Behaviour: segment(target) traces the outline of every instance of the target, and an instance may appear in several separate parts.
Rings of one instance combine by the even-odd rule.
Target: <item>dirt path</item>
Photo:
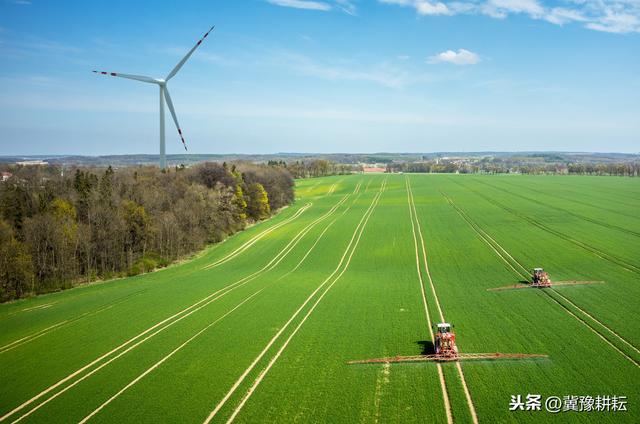
[[[428,265],[427,253],[422,232],[415,205],[411,184],[408,177],[405,177],[406,179],[409,196],[410,205],[414,216],[421,246],[424,266],[435,302],[438,309],[441,322],[446,322],[433,282]],[[463,388],[473,423],[478,424],[477,414],[475,408],[463,371],[462,366],[457,361],[456,366]]]
[[[529,280],[528,269],[524,266],[508,252],[494,239],[476,223],[444,193],[441,193],[447,201],[465,221],[479,237],[483,241],[492,249],[501,260],[507,264],[517,277],[527,280]],[[591,331],[631,362],[638,367],[640,367],[640,363],[628,355],[601,334],[582,318],[579,317],[552,295],[547,292],[547,290],[553,292],[571,305],[576,309],[591,319],[605,329],[618,340],[631,348],[637,352],[640,352],[636,347],[586,311],[576,305],[552,287],[550,288],[541,290],[548,298],[560,306],[566,312],[583,324]]]
[[[379,191],[376,195],[355,229],[349,242],[338,264],[334,270],[307,298],[294,313],[279,331],[275,334],[260,353],[235,382],[227,393],[219,402],[204,421],[207,424],[211,421],[243,382],[248,375],[276,341],[295,319],[304,308],[327,283],[329,283],[327,287],[310,308],[306,314],[265,368],[260,373],[233,412],[227,422],[232,422],[260,383],[292,339],[327,293],[340,278],[347,269],[361,237],[367,222],[374,210],[386,184],[386,178]]]

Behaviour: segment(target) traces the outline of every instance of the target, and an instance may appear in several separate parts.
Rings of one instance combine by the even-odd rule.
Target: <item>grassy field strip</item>
[[[543,224],[530,216],[523,214],[487,196],[456,181],[456,182],[467,190],[471,191],[488,202],[518,217],[543,230],[567,241],[591,253],[604,260],[614,264],[632,273],[640,274],[640,267],[602,251],[581,241],[577,240],[566,234],[551,228]]]
[[[432,279],[428,264],[427,254],[421,227],[416,210],[411,184],[407,176],[407,188],[409,196],[410,205],[413,211],[413,216],[415,219],[419,237],[421,243],[421,247],[424,265],[433,296],[439,312],[441,322],[446,322],[444,316]],[[460,362],[456,362],[456,366],[463,388],[473,423],[478,424],[477,414],[475,408]]]
[[[610,229],[617,230],[636,237],[640,237],[640,233],[635,231],[589,217],[554,205],[549,203],[544,203],[544,207],[556,210],[564,214],[570,215],[582,220]],[[511,191],[487,182],[482,179],[475,179],[479,182],[490,187],[501,191],[509,195],[517,197],[533,203],[540,204],[539,200],[520,194]]]
[[[158,323],[103,355],[56,383],[1,417],[1,422],[58,387],[140,338],[159,327],[161,328],[107,361],[45,401],[14,422],[19,421],[80,382],[144,342],[195,312],[201,309],[232,291],[246,284],[277,265],[293,248],[302,238],[298,236],[310,226],[302,230],[266,265],[261,269],[225,287],[218,290],[190,306]],[[337,209],[335,205],[329,212],[333,213]],[[344,202],[349,195],[340,200],[340,204]],[[318,219],[311,224],[317,225]],[[322,218],[329,217],[326,213]],[[160,327],[167,323],[165,327]]]
[[[365,191],[363,192],[367,193],[369,188],[369,187],[373,181],[371,178],[370,180],[367,184],[365,188]]]
[[[384,190],[386,183],[386,178],[382,184],[379,191],[373,199],[370,205],[363,215],[355,229],[349,242],[336,268],[307,298],[278,332],[272,338],[261,352],[245,370],[227,393],[219,402],[204,421],[204,423],[209,423],[215,416],[242,383],[247,376],[254,368],[280,336],[288,327],[304,308],[327,283],[337,274],[338,275],[329,285],[312,306],[292,333],[269,363],[265,369],[263,369],[232,414],[228,421],[231,422],[240,411],[248,399],[293,337],[301,327],[325,295],[335,283],[345,272],[354,253],[367,222]],[[342,272],[338,273],[343,265]],[[349,257],[345,262],[348,255]]]
[[[584,181],[588,183],[586,189],[590,192],[598,192],[607,196],[607,197],[612,194],[610,187],[601,187],[596,184],[596,182],[601,182],[600,177],[583,177],[578,179],[574,178],[564,179],[566,178],[556,179],[555,184],[580,190],[585,190],[584,185],[580,184],[580,181]],[[617,191],[624,195],[623,199],[608,199],[613,203],[620,204],[634,209],[639,207],[640,203],[633,204],[625,202],[624,200],[635,200],[638,199],[638,193],[636,192],[624,190],[622,187],[617,187]],[[566,181],[579,184],[565,184]]]
[[[279,280],[283,279],[298,269],[312,252],[323,237],[326,232],[331,228],[338,218],[336,218],[328,225],[327,225],[312,245],[305,254],[295,266],[289,271],[277,279]],[[342,212],[341,216],[345,215],[351,208],[359,196],[356,196],[353,202]],[[354,190],[353,194],[359,194],[362,182],[358,182]]]
[[[589,313],[583,309],[578,306],[568,298],[562,295],[559,291],[552,288],[551,290],[565,301],[600,325],[610,333],[616,337],[622,342],[635,351],[640,355],[640,350],[631,343],[625,339],[616,332],[610,328],[594,317]]]
[[[64,320],[31,334],[0,347],[0,354],[4,353],[18,347],[37,339],[51,332],[56,330],[66,324],[69,324],[85,317],[94,315],[107,310],[129,299],[134,296],[141,294],[148,289],[145,289],[128,295],[116,300],[115,302],[105,305],[93,311],[88,311],[79,315],[76,317]]]
[[[501,180],[501,181],[510,186],[519,189],[525,189],[530,191],[536,193],[546,196],[551,197],[558,199],[562,201],[567,201],[603,211],[607,213],[612,213],[630,218],[636,220],[640,218],[636,215],[626,213],[616,209],[612,209],[603,207],[599,204],[595,204],[572,198],[565,196],[558,195],[548,191],[538,190],[528,186],[522,186],[514,183],[510,179],[509,181]],[[569,191],[571,193],[576,194],[575,192]]]
[[[84,424],[108,405],[123,393],[141,380],[147,375],[157,368],[179,351],[203,333],[239,308],[251,299],[263,291],[270,286],[266,286],[247,297],[223,315],[210,323],[177,347],[137,377],[108,399],[97,408],[81,420],[78,424]]]
[[[420,264],[420,257],[417,238],[415,229],[415,225],[414,212],[410,195],[408,178],[405,178],[405,185],[407,193],[407,199],[409,207],[412,233],[414,244],[416,264],[418,279],[420,286],[422,301],[426,319],[428,324],[430,340],[435,345],[434,335],[431,330],[433,327],[430,316],[425,290],[425,284],[422,275],[422,270]],[[442,393],[447,419],[447,423],[452,424],[453,420],[452,412],[445,379],[441,363],[436,364]]]
[[[128,389],[137,383],[176,353],[207,330],[237,309],[249,300],[267,288],[267,286],[250,295],[232,309],[202,329],[149,368],[133,380],[84,418],[80,421],[83,423],[87,421],[107,406]],[[356,194],[359,190],[360,182],[356,187],[353,193],[345,196],[324,215],[320,217],[307,226],[304,230],[297,235],[298,239],[286,253],[292,250],[300,239],[315,227],[315,225],[323,221],[334,213],[351,195]],[[283,255],[278,261],[264,271],[266,272],[274,268],[286,255]],[[335,220],[320,234],[314,245],[315,245],[329,227]],[[308,255],[307,253],[299,264],[301,264]]]
[[[305,194],[308,194],[312,192],[317,186],[321,184],[322,180],[323,179],[319,179],[315,184],[309,186],[305,192]]]
[[[251,396],[286,348],[290,342],[325,296],[346,271],[357,248],[365,228],[379,201],[386,186],[386,178],[382,184],[380,190],[374,198],[369,208],[365,213],[363,217],[364,221],[361,220],[359,226],[361,228],[356,227],[356,232],[359,232],[357,238],[341,271],[333,280],[310,308],[264,369],[260,373],[246,393],[229,418],[228,417],[227,423],[233,422]],[[338,266],[338,267],[321,285],[319,288],[332,278],[339,268],[344,258],[344,254]],[[212,412],[205,422],[208,423],[216,413]],[[346,247],[345,254],[349,251],[349,246]],[[306,300],[310,300],[315,292]],[[296,314],[304,307],[304,303]]]
[[[216,267],[232,259],[250,247],[262,238],[277,229],[296,219],[309,208],[312,206],[312,203],[307,203],[302,207],[292,216],[269,228],[257,234],[238,248],[219,260],[203,267],[202,269],[208,269]]]
[[[592,326],[582,318],[578,317],[575,313],[571,311],[568,307],[548,293],[544,293],[551,299],[560,306],[568,313],[576,319],[581,322],[597,335],[604,341],[612,347],[624,357],[637,367],[640,368],[640,362],[634,359],[615,345]],[[577,308],[582,312],[582,309]]]
[[[480,227],[462,210],[447,196],[443,192],[443,195],[449,203],[485,243],[489,245],[492,249],[514,272],[519,277],[528,280],[528,270],[511,255],[497,242]],[[566,305],[564,305],[547,292],[548,289],[564,299],[569,300],[552,288],[540,290],[556,303],[561,306],[564,310],[582,323],[590,330],[596,334],[603,340],[636,366],[640,368],[640,363],[628,355],[615,345],[592,326],[572,312]],[[573,303],[569,301],[577,310],[583,313],[608,331],[620,341],[629,346],[640,353],[636,347],[601,322]],[[507,257],[513,261],[520,269],[520,271],[513,267]],[[496,247],[500,250],[499,252]]]
[[[322,232],[313,244],[308,250],[295,267],[279,278],[280,280],[286,277],[297,270],[304,262],[314,249],[331,226],[336,222],[338,218],[335,218]],[[354,203],[358,200],[359,196],[356,196],[351,204],[342,212],[341,216],[343,216],[350,210]],[[353,194],[359,194],[362,182],[360,181],[356,186],[354,190]]]

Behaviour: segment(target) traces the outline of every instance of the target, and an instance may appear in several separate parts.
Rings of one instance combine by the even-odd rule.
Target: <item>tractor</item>
[[[374,364],[385,363],[383,364],[406,362],[444,362],[466,360],[504,360],[545,358],[549,356],[542,354],[512,353],[459,353],[455,341],[456,337],[452,330],[453,326],[449,323],[438,323],[433,326],[435,333],[435,354],[425,354],[410,356],[397,356],[349,361],[347,364]]]
[[[458,349],[455,342],[455,333],[452,332],[452,325],[448,323],[436,323],[435,346],[435,355],[440,360],[458,360]]]
[[[545,272],[543,268],[533,268],[531,276],[531,282],[527,284],[521,284],[524,282],[519,282],[518,284],[486,289],[489,291],[496,291],[531,288],[548,288],[558,286],[580,285],[602,283],[604,281],[578,281],[574,280],[556,281],[551,281],[547,272]]]
[[[541,268],[534,268],[532,275],[532,280],[531,287],[551,287],[552,284],[547,273]]]

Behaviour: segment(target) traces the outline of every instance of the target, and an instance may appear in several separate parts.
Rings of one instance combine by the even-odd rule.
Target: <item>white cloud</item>
[[[473,65],[479,63],[481,59],[477,54],[472,52],[465,49],[460,49],[456,52],[450,49],[446,51],[430,57],[427,59],[427,63],[433,64],[440,63],[451,63],[457,65]]]
[[[413,8],[418,15],[439,16],[448,16],[460,14],[483,15],[498,19],[505,19],[509,16],[515,14],[525,15],[535,20],[543,20],[556,25],[563,25],[571,23],[578,23],[589,29],[594,30],[613,33],[640,33],[640,0],[562,0],[558,1],[546,0],[469,0],[441,2],[422,0],[377,0],[381,3]]]
[[[267,0],[268,3],[279,6],[286,7],[301,9],[311,10],[328,11],[332,8],[330,4],[324,2],[307,0]]]
[[[621,33],[640,32],[640,17],[625,13],[618,13],[607,11],[606,15],[595,22],[590,22],[586,24],[586,27],[590,29],[606,32],[617,33]]]
[[[544,8],[539,4],[537,0],[488,0],[483,7],[483,12],[493,17],[502,17],[512,13],[520,13],[527,14],[536,19],[544,15]]]
[[[353,16],[357,15],[357,9],[353,1],[349,0],[335,0],[337,7],[341,9],[344,12],[348,14]]]
[[[418,1],[416,4],[416,9],[419,14],[424,15],[451,15],[452,13],[447,6],[443,3],[439,2],[435,3],[431,3],[426,1]]]
[[[446,15],[450,15],[454,14],[447,5],[441,2],[431,2],[424,0],[378,0],[382,3],[393,4],[407,7],[411,7],[415,9],[418,14],[428,16]]]
[[[547,21],[557,25],[564,25],[565,23],[576,22],[584,22],[588,20],[583,13],[577,10],[556,7],[550,10],[544,17]]]
[[[357,15],[357,9],[354,0],[334,0],[330,1],[306,0],[265,0],[269,3],[277,6],[308,10],[325,11],[338,10],[350,15],[355,16]]]

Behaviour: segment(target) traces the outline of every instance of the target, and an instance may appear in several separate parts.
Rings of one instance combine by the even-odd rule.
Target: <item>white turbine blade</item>
[[[113,72],[99,71],[94,70],[93,72],[98,74],[117,77],[125,78],[140,81],[142,82],[158,84],[158,81],[150,77],[137,75],[125,74]]]
[[[207,32],[196,44],[185,56],[174,68],[168,75],[166,78],[166,81],[169,81],[181,68],[197,48],[208,35],[215,27],[215,25],[214,24]]]
[[[186,151],[187,149],[186,144],[179,124],[172,101],[167,88],[164,86],[163,88],[166,102],[177,129],[183,144],[183,145]]]

